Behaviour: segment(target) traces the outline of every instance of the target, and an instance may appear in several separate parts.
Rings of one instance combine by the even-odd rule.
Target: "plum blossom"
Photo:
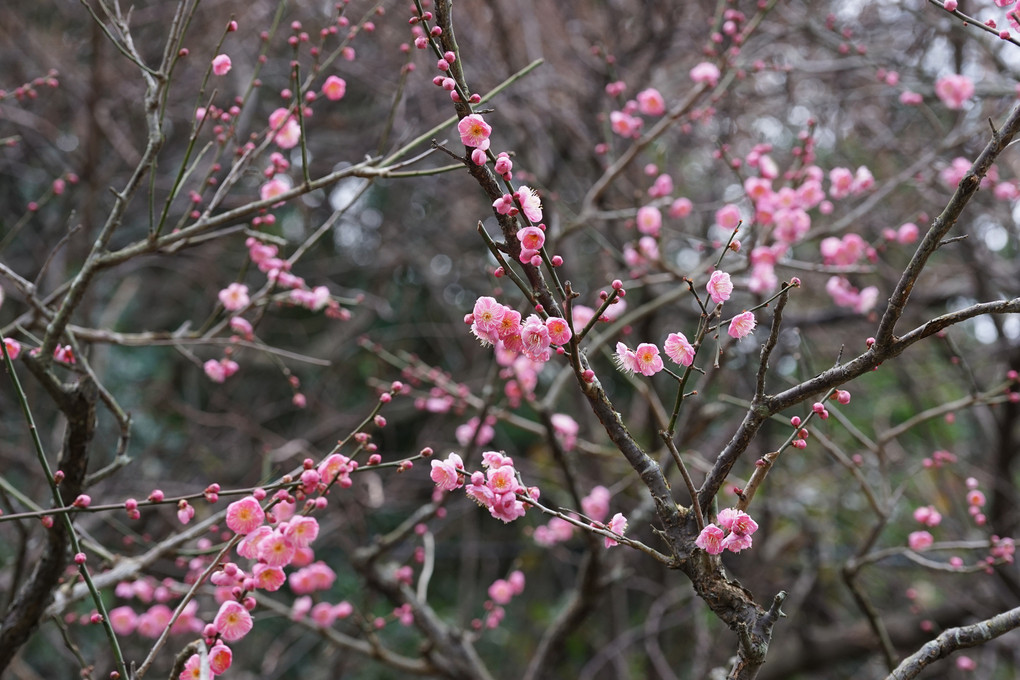
[[[593,488],[589,494],[581,500],[582,509],[587,517],[596,522],[601,522],[608,515],[611,492],[605,487],[600,485]]]
[[[540,223],[543,215],[542,209],[541,200],[537,193],[532,189],[524,184],[517,188],[517,194],[521,209],[527,219],[533,223]]]
[[[930,527],[938,526],[941,522],[942,516],[932,505],[917,507],[913,513],[914,519],[920,523]]]
[[[695,545],[704,550],[711,555],[718,555],[724,551],[723,543],[725,536],[725,531],[713,523],[705,526],[695,541]]]
[[[241,639],[252,629],[253,625],[250,613],[242,604],[234,600],[229,600],[222,604],[213,622],[214,626],[224,640],[228,642],[233,642]]]
[[[551,415],[550,419],[556,436],[565,450],[570,451],[575,447],[580,425],[573,418],[565,414],[557,413]]]
[[[662,217],[661,212],[657,207],[648,205],[639,208],[636,218],[637,229],[640,233],[654,237],[658,237],[660,233],[662,224]]]
[[[738,227],[741,219],[741,215],[739,207],[733,204],[726,204],[715,213],[715,218],[716,224],[725,229],[734,229]]]
[[[639,373],[649,377],[663,369],[663,363],[656,345],[649,343],[642,343],[634,350],[630,350],[623,342],[618,342],[614,359],[620,369],[626,373]]]
[[[664,114],[666,109],[664,98],[658,90],[654,88],[649,88],[639,92],[636,96],[639,110],[642,114],[652,116],[658,116]]]
[[[627,521],[625,517],[622,513],[616,513],[610,521],[606,528],[615,533],[623,537],[627,527]],[[605,548],[609,548],[618,545],[619,542],[610,537],[606,536],[604,539]]]
[[[712,87],[717,85],[721,74],[719,69],[716,65],[709,62],[701,62],[692,68],[689,75],[692,80],[697,83],[705,83]]]
[[[282,149],[289,149],[295,147],[300,140],[301,131],[300,126],[295,116],[287,108],[278,108],[271,113],[269,117],[269,125],[274,142]]]
[[[214,74],[218,76],[226,75],[231,69],[232,64],[229,56],[225,54],[218,54],[212,61],[212,69]]]
[[[683,218],[689,216],[693,209],[693,203],[687,197],[679,197],[672,202],[668,210],[669,216],[673,218]]]
[[[463,144],[468,147],[479,148],[485,151],[489,146],[489,139],[492,130],[490,125],[484,121],[483,117],[479,114],[471,114],[461,119],[458,124],[458,130]]]
[[[730,323],[728,329],[728,334],[735,339],[742,339],[751,333],[754,329],[756,325],[756,320],[753,313],[749,311],[745,311],[733,318]]]
[[[265,514],[259,502],[253,496],[248,496],[232,503],[228,506],[226,516],[226,523],[229,529],[237,534],[247,535],[262,525],[265,518]]]
[[[323,84],[322,89],[322,93],[328,99],[332,101],[337,101],[341,99],[345,96],[347,84],[345,80],[335,75],[330,75]]]
[[[250,301],[248,293],[248,286],[235,282],[219,292],[218,297],[222,305],[227,311],[234,312],[246,307]]]
[[[612,111],[610,114],[610,123],[612,131],[616,134],[626,138],[637,137],[640,133],[643,123],[642,119],[631,115],[622,111]]]
[[[908,539],[908,545],[912,551],[923,551],[930,547],[934,542],[933,536],[927,531],[917,531],[909,534]]]
[[[464,466],[461,457],[455,453],[450,453],[446,460],[438,460],[434,459],[431,461],[432,471],[430,477],[436,484],[438,488],[448,492],[461,487],[464,483]]]
[[[720,511],[717,518],[719,525],[709,524],[701,532],[695,542],[696,545],[712,555],[716,555],[726,550],[733,552],[739,552],[752,546],[752,535],[758,530],[758,525],[748,514],[734,508],[727,508]]]
[[[975,89],[973,82],[969,77],[958,74],[951,74],[938,79],[935,85],[935,94],[949,109],[956,110],[962,109],[965,102],[974,95]]]
[[[683,333],[670,333],[667,338],[664,344],[664,349],[666,356],[679,365],[687,366],[691,366],[693,362],[695,354],[695,349]]]
[[[538,490],[534,488],[529,489],[522,486],[518,481],[512,459],[499,452],[489,451],[483,453],[483,466],[487,472],[476,472],[471,475],[470,481],[465,490],[467,495],[483,506],[488,508],[492,516],[504,522],[509,522],[525,515],[526,508],[523,502],[518,498],[518,494],[537,497]]]
[[[260,190],[260,199],[264,201],[268,200],[272,200],[291,189],[292,185],[289,177],[285,175],[278,175],[261,185]]]
[[[857,288],[853,287],[845,277],[835,276],[829,279],[826,285],[826,290],[830,295],[836,305],[851,308],[857,313],[864,314],[871,310],[877,302],[879,293],[877,287],[871,286],[859,291]]]
[[[707,285],[707,289],[713,302],[717,304],[721,304],[729,299],[733,290],[733,286],[730,275],[726,272],[719,270],[713,272]]]

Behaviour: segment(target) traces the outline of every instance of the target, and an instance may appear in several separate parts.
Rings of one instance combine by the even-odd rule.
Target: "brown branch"
[[[1020,606],[993,617],[972,625],[948,629],[910,656],[905,659],[887,676],[886,680],[907,680],[915,677],[926,667],[958,650],[980,645],[1020,627]]]

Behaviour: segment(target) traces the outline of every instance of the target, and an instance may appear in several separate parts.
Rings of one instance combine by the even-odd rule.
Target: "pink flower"
[[[977,663],[971,658],[965,655],[956,656],[956,667],[962,671],[972,671],[976,669]]]
[[[296,547],[290,539],[278,531],[274,531],[258,542],[258,558],[269,566],[276,567],[283,567],[290,563],[295,554]]]
[[[920,105],[923,101],[923,95],[908,90],[903,92],[899,96],[899,102],[905,105],[912,106]]]
[[[730,275],[726,272],[719,270],[713,272],[707,285],[707,289],[713,302],[717,304],[723,303],[729,299],[733,290],[733,286]]]
[[[201,657],[197,654],[192,654],[187,660],[181,673],[179,676],[179,680],[202,680]]]
[[[477,299],[472,312],[473,322],[479,330],[488,331],[494,331],[503,319],[506,309],[503,305],[497,302],[494,298],[487,296],[482,296]]]
[[[691,366],[693,362],[695,354],[695,350],[693,346],[682,333],[670,333],[667,338],[664,344],[664,349],[666,356],[679,365],[687,366]]]
[[[21,346],[19,342],[11,338],[4,337],[3,341],[8,355],[12,361],[19,357],[21,350]]]
[[[521,206],[522,211],[527,219],[533,223],[540,223],[543,215],[541,201],[536,192],[526,185],[522,185],[517,189],[518,200]]]
[[[461,457],[455,453],[450,453],[447,459],[444,461],[433,459],[431,463],[432,470],[430,475],[432,480],[438,488],[447,491],[451,491],[461,487],[464,483],[463,477],[464,473],[464,466]]]
[[[236,316],[231,318],[229,323],[230,327],[233,331],[247,340],[251,340],[253,337],[253,328],[250,322],[242,317]]]
[[[265,514],[260,504],[254,497],[248,496],[228,505],[226,516],[227,527],[236,534],[247,535],[262,525],[265,519]]]
[[[745,311],[734,317],[731,321],[728,328],[728,334],[732,337],[738,339],[742,339],[751,333],[754,329],[756,325],[756,319],[751,311]]]
[[[698,537],[695,541],[695,545],[704,550],[711,555],[718,555],[724,551],[723,543],[725,535],[725,531],[714,524],[708,524],[700,533]]]
[[[523,249],[538,251],[543,247],[545,239],[545,233],[541,228],[532,226],[521,229],[517,233],[517,237],[521,244]]]
[[[660,116],[666,111],[664,98],[659,91],[653,88],[649,88],[640,92],[636,95],[639,111],[643,114],[651,116]]]
[[[673,201],[668,211],[669,216],[673,218],[683,218],[689,216],[693,209],[693,204],[688,198],[680,197]]]
[[[333,102],[341,99],[345,96],[347,86],[345,80],[335,75],[331,75],[324,81],[322,88],[322,92],[325,97]]]
[[[485,122],[481,115],[477,114],[471,114],[461,119],[458,124],[458,130],[463,144],[468,147],[479,148],[483,150],[487,149],[489,145],[489,138],[491,134],[491,126]]]
[[[662,370],[664,366],[661,358],[659,355],[659,349],[656,345],[649,343],[640,343],[633,353],[635,372],[649,377]]]
[[[219,292],[218,297],[224,308],[228,311],[234,312],[243,308],[249,304],[248,286],[235,282]]]
[[[556,317],[550,317],[546,319],[545,325],[549,333],[550,341],[557,345],[566,345],[570,340],[572,336],[569,326],[564,318]]]
[[[701,62],[690,70],[690,78],[697,83],[705,83],[712,87],[716,86],[719,80],[721,74],[719,68],[715,65],[709,62]]]
[[[935,85],[935,94],[949,109],[956,110],[963,108],[964,103],[974,95],[975,89],[972,80],[966,76],[957,74],[951,74],[938,79]]]
[[[736,553],[751,547],[753,540],[751,536],[747,534],[739,534],[731,531],[722,542],[722,548]]]
[[[672,177],[667,174],[660,174],[656,179],[648,191],[649,196],[656,198],[670,195],[674,189],[674,183]]]
[[[217,675],[223,674],[230,666],[232,662],[232,652],[230,648],[218,641],[208,652],[208,656],[210,664],[210,670]]]
[[[565,450],[570,451],[575,447],[579,426],[577,422],[568,415],[557,413],[551,415],[550,419],[555,433],[560,442]]]
[[[194,516],[195,512],[194,507],[190,505],[187,501],[182,499],[178,504],[177,515],[179,521],[183,524],[188,524]]]
[[[624,343],[618,342],[616,346],[616,351],[614,357],[614,361],[619,369],[626,373],[637,373],[639,369],[634,351],[629,349]]]
[[[229,56],[225,54],[218,54],[212,61],[212,69],[214,74],[218,76],[226,75],[231,69],[232,64]]]
[[[256,588],[270,592],[274,592],[280,589],[286,581],[286,576],[282,568],[276,567],[271,567],[262,563],[256,563],[252,570],[252,575],[255,581]]]
[[[742,536],[751,536],[758,528],[757,523],[747,514],[734,508],[726,508],[719,512],[717,520],[722,527],[732,533]]]
[[[643,123],[641,119],[621,111],[611,111],[610,118],[611,128],[615,134],[627,138],[635,137],[639,136]]]
[[[920,523],[930,527],[938,526],[941,522],[942,516],[932,505],[917,507],[913,514],[914,519]]]
[[[718,225],[725,229],[736,229],[741,219],[740,209],[735,204],[726,204],[715,213],[715,220]]]
[[[908,539],[908,545],[912,551],[923,551],[930,547],[933,544],[934,540],[931,534],[926,531],[917,531],[909,534]]]
[[[230,642],[240,640],[252,629],[253,625],[250,613],[242,604],[234,600],[229,600],[222,604],[213,622],[216,629],[225,641]]]
[[[272,179],[262,184],[259,191],[261,200],[265,201],[275,199],[290,190],[292,186],[289,177],[285,175],[277,175]]]
[[[593,488],[589,494],[581,500],[582,509],[586,516],[592,520],[597,522],[601,522],[608,515],[611,492],[605,487],[600,485]]]
[[[300,126],[294,115],[284,108],[278,108],[271,113],[269,119],[269,126],[273,136],[273,140],[281,149],[290,149],[297,145],[300,140],[301,131]]]
[[[504,605],[510,602],[514,594],[513,589],[508,581],[504,579],[498,579],[489,586],[488,595],[491,600],[497,604]]]
[[[656,237],[660,234],[662,223],[662,216],[660,210],[654,206],[644,206],[638,209],[636,220],[637,228],[640,233]]]
[[[288,522],[285,532],[285,536],[293,543],[296,548],[306,548],[316,539],[319,533],[319,523],[314,517],[308,516],[297,516]]]
[[[627,527],[627,521],[622,513],[616,513],[611,520],[607,528],[611,531],[623,537]],[[608,548],[618,545],[617,541],[607,536],[604,539],[605,547]]]
[[[119,635],[130,635],[135,629],[138,619],[138,617],[133,609],[129,606],[122,606],[109,610],[109,621],[115,632]]]
[[[852,172],[846,168],[838,167],[831,169],[829,175],[830,185],[829,194],[834,199],[840,199],[850,195],[853,185],[854,177]]]

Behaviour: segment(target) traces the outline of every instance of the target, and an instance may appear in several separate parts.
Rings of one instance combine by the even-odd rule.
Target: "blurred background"
[[[683,276],[701,291],[729,233],[715,225],[715,211],[731,202],[753,217],[743,185],[755,147],[779,168],[772,188],[804,182],[805,155],[823,170],[869,168],[875,186],[812,211],[809,234],[777,258],[778,281],[799,277],[771,363],[768,391],[780,391],[860,353],[916,244],[898,231],[909,222],[923,233],[951,197],[953,159],[973,160],[1016,101],[1019,47],[963,24],[932,3],[777,2],[734,56],[717,97],[700,99],[595,196],[592,186],[634,141],[612,132],[610,115],[648,87],[659,90],[669,110],[686,97],[719,18],[705,2],[460,2],[453,8],[462,65],[472,91],[485,94],[539,58],[543,62],[481,107],[493,129],[492,150],[513,152],[514,179],[541,192],[551,251],[564,257],[560,274],[591,308],[613,279],[624,280],[626,308],[595,328],[587,355],[632,434],[667,464],[657,432],[673,404],[676,382],[664,375],[634,380],[614,370],[610,356],[617,341],[660,343],[670,331],[694,335],[700,314]],[[482,294],[527,312],[521,294],[501,278],[476,226],[498,235],[489,200],[461,170],[422,177],[342,180],[271,210],[276,222],[256,227],[287,257],[307,245],[291,272],[329,290],[346,318],[337,320],[270,295],[248,315],[267,351],[230,342],[217,293],[236,280],[258,291],[267,279],[250,261],[245,242],[257,229],[247,222],[176,250],[135,257],[98,274],[72,320],[81,331],[79,345],[101,382],[131,418],[130,464],[88,490],[95,502],[118,504],[160,488],[169,496],[259,485],[311,458],[317,462],[361,422],[394,379],[410,387],[383,410],[387,426],[370,430],[384,462],[413,456],[424,447],[463,454],[469,469],[480,469],[479,450],[504,450],[550,507],[577,508],[569,489],[609,488],[612,510],[631,518],[627,534],[658,547],[644,491],[554,357],[522,400],[491,349],[480,347],[462,320]],[[973,622],[1018,604],[1020,583],[1013,564],[983,568],[991,536],[1016,536],[1017,383],[1006,374],[1020,369],[1020,319],[1014,316],[965,322],[848,385],[852,401],[812,427],[806,450],[786,450],[751,506],[760,527],[752,550],[724,559],[730,572],[764,604],[780,589],[790,594],[761,678],[852,678],[885,676],[882,650],[860,602],[882,621],[898,654],[908,654],[945,627]],[[427,527],[437,542],[429,602],[446,621],[467,628],[485,613],[486,587],[518,568],[528,580],[498,628],[481,632],[477,650],[496,678],[522,677],[543,635],[573,593],[583,593],[584,608],[538,678],[696,678],[727,662],[736,639],[697,597],[684,577],[627,548],[601,549],[578,536],[546,549],[531,537],[548,520],[535,511],[506,526],[457,492]],[[0,140],[0,262],[49,297],[75,275],[145,147],[144,81],[79,3],[15,2],[0,6]],[[264,139],[269,114],[290,102],[292,59],[311,74],[321,30],[338,24],[333,3],[208,0],[194,10],[165,104],[165,144],[109,246],[114,251],[144,239],[168,204],[165,233],[191,223],[190,211],[208,204],[244,142]],[[311,178],[399,149],[454,114],[448,94],[434,85],[435,56],[413,49],[407,3],[354,3],[342,12],[358,30],[346,53],[320,69],[312,91],[330,74],[346,80],[345,98],[310,102],[304,148],[268,148],[244,171],[217,209],[218,213],[257,200],[271,152],[281,152],[297,185],[305,161]],[[1018,295],[1016,153],[1008,149],[970,206],[917,285],[898,332],[958,308]],[[349,561],[356,547],[397,526],[433,495],[427,460],[400,474],[391,469],[358,473],[353,488],[332,494],[315,554],[338,574],[324,601],[350,601],[366,618],[385,617],[384,644],[412,658],[420,653],[421,635],[393,620],[393,603],[365,584]],[[756,341],[706,341],[676,438],[697,482],[732,435],[753,392],[759,347],[772,318],[766,310]],[[286,616],[259,607],[254,632],[235,646],[234,678],[391,678],[396,671],[292,624]],[[82,602],[41,628],[7,671],[13,678],[70,677],[80,669],[74,648],[104,677],[112,668],[98,627],[77,625],[90,606]],[[7,379],[0,393],[0,476],[45,508],[48,491]],[[83,530],[113,553],[134,555],[181,528],[171,507],[129,521],[116,512],[79,516]],[[37,521],[0,522],[0,601],[6,605],[39,550],[43,533]],[[0,329],[28,349],[37,346],[46,325],[9,278],[1,276]],[[160,62],[173,3],[138,2],[129,14],[133,42],[148,64]],[[723,261],[736,283],[733,314],[769,298],[769,291],[750,292],[752,247],[772,243],[754,223],[741,231],[742,249]],[[934,539],[956,547],[928,554],[934,570],[903,554],[916,507],[930,505],[943,516]],[[744,485],[757,457],[777,449],[790,434],[789,417],[811,411],[806,403],[763,429],[725,488]],[[18,369],[47,450],[59,450],[64,424],[38,382]],[[1016,677],[1015,634],[970,652],[980,678]],[[89,470],[114,462],[121,429],[101,406]],[[860,235],[871,252],[851,265],[822,264],[821,240]],[[971,77],[978,91],[954,111],[935,96],[936,79],[955,72]],[[877,287],[876,305],[865,310],[837,305],[825,287],[837,275],[856,288]],[[657,259],[642,251],[635,213],[652,203],[664,214]],[[208,125],[191,141],[197,107],[228,107],[243,102],[220,143]],[[579,424],[578,446],[567,452],[547,436],[541,414],[568,414]],[[161,560],[144,577],[180,584],[191,552]],[[457,428],[479,417],[494,417],[492,442],[458,441]],[[241,369],[220,385],[207,379],[202,362],[223,357],[225,347]],[[453,124],[406,150],[405,158],[428,150],[432,139],[461,154]],[[967,477],[987,496],[982,525],[968,509]],[[141,659],[153,641],[135,633],[122,639],[127,659]],[[387,556],[418,570],[415,535]],[[723,3],[739,32],[749,28],[757,10]],[[209,62],[219,52],[232,57],[228,75],[208,77]],[[435,151],[407,170],[445,167],[451,158]],[[924,677],[965,677],[950,659]],[[1007,25],[1004,11],[989,2],[976,15]],[[693,204],[689,216],[672,217],[667,210],[681,196]],[[26,509],[5,489],[0,505],[6,515]],[[355,638],[368,634],[353,618],[335,626]],[[324,40],[322,56],[340,46],[349,26]],[[648,192],[663,173],[674,187],[657,198]],[[286,589],[265,596],[289,608],[295,596]],[[198,616],[210,620],[217,604],[203,595]],[[672,475],[677,502],[690,502],[679,475]],[[220,508],[196,500],[196,521]],[[151,606],[108,593],[110,605]],[[663,119],[630,111],[649,129]],[[172,654],[164,651],[157,675],[168,673]],[[613,97],[605,87],[619,80],[627,89]],[[286,39],[308,34],[295,53]],[[739,47],[723,33],[719,50]],[[171,637],[174,652],[191,638]]]

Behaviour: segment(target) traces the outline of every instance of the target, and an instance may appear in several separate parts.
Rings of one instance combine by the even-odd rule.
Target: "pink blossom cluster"
[[[472,620],[472,627],[479,631],[482,627],[489,629],[497,628],[505,617],[504,606],[510,603],[514,597],[522,593],[525,586],[525,575],[519,570],[515,570],[509,574],[506,579],[498,579],[491,584],[488,589],[489,600],[485,603],[486,614],[484,622],[479,619]]]
[[[489,415],[483,424],[478,417],[473,417],[463,424],[457,427],[455,431],[455,438],[460,446],[466,447],[473,443],[479,446],[484,446],[491,442],[495,435],[494,426],[496,422],[496,417]]]
[[[983,509],[986,502],[985,494],[979,488],[979,483],[975,478],[971,477],[966,480],[968,490],[966,497],[968,512],[978,526],[982,526],[987,523],[987,518],[983,513]]]
[[[866,256],[873,261],[876,257],[876,253],[858,233],[847,233],[842,238],[836,237],[827,237],[820,242],[820,250],[824,263],[828,265],[850,266],[856,264],[861,258]]]
[[[639,136],[645,122],[638,114],[650,117],[657,117],[663,115],[666,111],[666,104],[665,99],[659,90],[652,88],[646,88],[638,93],[635,98],[627,101],[621,110],[610,111],[610,125],[613,132],[618,135],[627,138],[635,138]],[[606,91],[609,96],[616,97],[621,95],[626,88],[626,84],[622,81],[617,81],[606,85]]]
[[[493,202],[493,208],[498,214],[512,216],[522,213],[530,223],[539,224],[542,220],[543,215],[541,199],[533,189],[525,185],[520,185],[514,193],[505,194]]]
[[[295,599],[290,616],[292,620],[301,620],[307,616],[313,620],[317,625],[323,628],[328,628],[338,619],[346,619],[354,613],[353,605],[346,601],[334,604],[324,601],[314,603],[312,596],[304,595]]]
[[[482,296],[477,299],[472,312],[465,316],[465,322],[470,324],[472,333],[484,344],[491,344],[503,349],[522,354],[531,361],[546,362],[551,358],[552,346],[562,346],[570,341],[572,334],[568,323],[560,317],[549,317],[544,320],[536,314],[532,314],[522,322],[520,313],[488,296]]]
[[[887,241],[896,242],[902,245],[908,245],[917,241],[919,237],[919,228],[917,224],[909,222],[903,224],[897,229],[888,228],[883,230],[883,236]],[[1016,186],[1012,183],[1002,183],[1008,186]]]
[[[524,515],[526,508],[520,497],[538,498],[539,492],[536,487],[525,487],[519,483],[512,458],[496,451],[487,451],[482,454],[484,472],[478,471],[472,473],[465,489],[466,493],[480,505],[489,509],[492,516],[505,522],[510,522]],[[433,460],[431,477],[439,490],[452,491],[465,485],[466,472],[459,454],[451,453],[445,461]]]
[[[720,511],[717,518],[718,526],[714,523],[706,525],[695,541],[695,545],[711,555],[717,555],[726,550],[733,552],[739,552],[752,546],[752,535],[758,530],[758,524],[747,514],[734,508],[727,508]]]
[[[547,547],[570,539],[574,533],[576,525],[560,517],[553,517],[547,524],[536,527],[533,537],[537,544]],[[595,487],[581,501],[583,515],[595,525],[602,523],[609,513],[611,492],[605,487],[600,485]],[[576,515],[570,515],[574,519],[581,519]]]
[[[1001,180],[997,166],[992,164],[981,181],[981,189],[991,189],[998,200],[1013,201],[1020,198],[1020,188],[1015,180]],[[950,191],[955,191],[961,181],[971,168],[971,161],[964,157],[956,157],[944,168],[939,173],[939,178],[945,188]]]
[[[250,259],[262,272],[266,273],[269,280],[284,288],[289,289],[289,299],[292,303],[306,308],[312,311],[322,311],[331,318],[348,318],[349,312],[343,311],[326,286],[309,287],[303,278],[290,273],[291,263],[278,256],[278,247],[273,244],[264,243],[253,237],[249,237],[246,241]]]
[[[650,377],[663,370],[664,366],[658,346],[651,343],[640,343],[633,351],[625,343],[617,342],[614,360],[619,369],[626,373],[633,374],[639,374]],[[693,363],[696,350],[683,333],[676,332],[668,334],[664,347],[666,356],[678,365],[689,366]]]
[[[870,286],[860,290],[853,286],[845,276],[834,276],[829,278],[826,284],[826,290],[836,305],[849,308],[860,314],[864,314],[873,309],[878,300],[879,294],[878,287]]]

